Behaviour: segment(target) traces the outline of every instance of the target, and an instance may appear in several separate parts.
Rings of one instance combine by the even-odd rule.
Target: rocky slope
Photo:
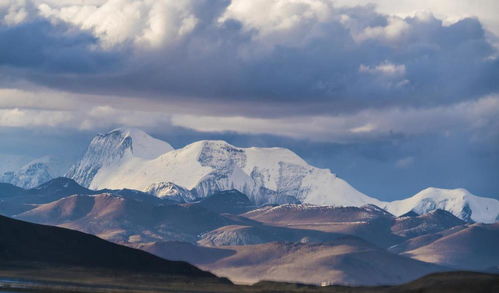
[[[66,177],[71,178],[86,187],[95,187],[92,183],[97,174],[104,176],[105,173],[114,167],[118,167],[123,163],[132,160],[147,160],[155,158],[174,149],[167,143],[153,138],[141,130],[128,128],[126,129],[116,129],[105,134],[99,134],[93,138],[83,158],[67,172]],[[106,188],[110,186],[104,186],[101,188]]]

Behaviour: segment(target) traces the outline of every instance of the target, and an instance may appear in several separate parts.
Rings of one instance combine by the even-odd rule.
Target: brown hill
[[[361,207],[342,207],[320,206],[315,206],[300,204],[286,204],[288,205],[271,206],[267,206],[242,214],[242,216],[261,222],[277,224],[289,224],[294,225],[316,223],[358,222],[363,222],[379,218],[393,218],[393,215],[377,207],[372,205]]]
[[[241,215],[244,217],[272,225],[291,228],[312,230],[324,232],[350,235],[359,237],[379,246],[384,247],[389,247],[404,240],[403,238],[395,234],[391,231],[391,227],[394,222],[394,216],[387,212],[375,206],[371,205],[360,207],[327,207],[304,205],[294,205],[269,206],[254,210]]]
[[[224,246],[245,245],[249,245],[273,242],[326,242],[346,236],[343,234],[319,231],[307,229],[300,229],[268,225],[257,223],[252,223],[248,225],[245,223],[238,223],[240,224],[224,226],[208,232],[201,235],[198,244],[205,246]]]
[[[117,242],[144,242],[158,240],[179,240],[195,242],[199,234],[234,223],[229,219],[199,207],[190,205],[183,206],[179,205],[161,205],[130,199],[115,195],[104,193],[92,196],[84,195],[73,195],[47,204],[43,204],[31,210],[16,216],[16,218],[38,223],[56,225],[96,235],[105,239]]]
[[[465,222],[447,211],[437,209],[426,214],[401,217],[397,218],[391,228],[393,233],[402,237],[410,238],[441,231],[457,226],[466,224]]]
[[[403,253],[413,258],[424,261],[452,267],[471,270],[484,270],[499,265],[499,223],[493,224],[476,224],[464,226],[440,233],[425,236],[423,239],[416,238],[412,239],[412,243],[418,242],[423,245],[414,248],[415,244]],[[426,244],[424,240],[431,237],[435,238]]]
[[[328,282],[355,285],[360,284],[365,285],[398,284],[412,280],[432,272],[443,270],[443,268],[394,254],[389,253],[362,240],[354,237],[348,237],[325,243],[287,243],[277,242],[254,245],[224,247],[216,250],[217,257],[212,257],[210,262],[206,261],[214,251],[209,250],[205,247],[190,246],[177,254],[178,259],[189,260],[195,264],[218,275],[227,277],[233,281],[243,283],[252,283],[265,280],[320,284],[322,282]],[[140,247],[159,256],[169,256],[176,253],[177,247],[168,243],[164,243],[160,246],[153,245]],[[190,259],[189,254],[202,255],[203,263],[197,263],[195,259]]]

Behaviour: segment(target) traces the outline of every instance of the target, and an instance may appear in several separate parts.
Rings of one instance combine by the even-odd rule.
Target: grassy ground
[[[197,292],[201,293],[212,292],[229,292],[246,293],[273,292],[277,293],[292,292],[326,292],[349,293],[411,292],[415,293],[476,292],[480,293],[499,292],[499,275],[482,274],[466,272],[458,272],[434,274],[401,286],[369,287],[356,287],[336,286],[320,287],[296,284],[272,282],[261,282],[251,286],[236,286],[226,280],[202,279],[193,280],[184,278],[163,276],[158,274],[142,274],[124,271],[96,270],[91,270],[73,267],[48,268],[44,267],[20,267],[14,268],[0,268],[0,292],[6,291],[11,292],[45,292],[60,293],[64,292],[83,293],[91,292],[96,293],[113,293],[117,292],[132,293],[171,292]]]

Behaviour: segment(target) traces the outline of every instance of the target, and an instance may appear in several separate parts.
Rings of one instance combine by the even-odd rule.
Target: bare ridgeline
[[[499,225],[497,221],[499,204],[497,200],[475,196],[463,189],[450,190],[430,188],[402,201],[384,202],[361,193],[326,169],[313,168],[289,150],[278,148],[238,148],[221,141],[200,141],[177,150],[137,129],[119,129],[94,137],[83,158],[63,177],[53,179],[34,188],[23,188],[7,183],[0,183],[0,269],[0,291],[91,292],[499,292]],[[10,182],[38,182],[36,176],[47,176],[42,162],[37,162],[35,172],[20,171],[7,174]]]

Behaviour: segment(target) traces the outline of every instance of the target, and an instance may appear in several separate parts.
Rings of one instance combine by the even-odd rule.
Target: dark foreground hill
[[[0,216],[0,262],[3,268],[11,266],[36,264],[38,266],[75,266],[87,268],[107,269],[137,272],[149,272],[180,276],[185,276],[191,278],[216,278],[211,273],[205,272],[185,262],[165,260],[143,251],[122,246],[106,241],[94,236],[76,231],[55,227],[29,223]]]

